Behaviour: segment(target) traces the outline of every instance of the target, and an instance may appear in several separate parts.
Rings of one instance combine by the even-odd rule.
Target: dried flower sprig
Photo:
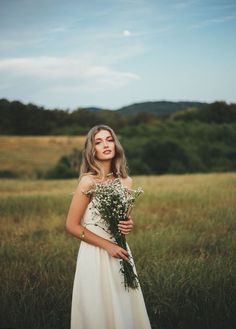
[[[119,221],[123,220],[127,220],[137,198],[144,191],[140,188],[133,190],[129,189],[123,186],[119,178],[112,180],[108,180],[102,183],[96,183],[94,188],[86,192],[86,195],[91,196],[94,206],[98,211],[106,224],[107,228],[114,238],[117,244],[126,250],[128,250],[125,236],[119,230],[118,225]],[[125,288],[137,289],[139,286],[137,275],[134,272],[132,261],[120,260],[121,267],[121,271],[124,276],[124,282]]]

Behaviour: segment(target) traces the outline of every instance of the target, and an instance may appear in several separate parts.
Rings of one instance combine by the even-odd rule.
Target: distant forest
[[[84,135],[94,125],[103,123],[109,125],[123,134],[126,128],[144,124],[149,125],[157,125],[161,122],[172,121],[181,121],[188,122],[197,121],[207,123],[215,123],[219,124],[236,122],[236,104],[228,104],[224,102],[216,102],[211,104],[195,102],[169,102],[165,101],[157,102],[150,102],[135,104],[125,107],[115,111],[99,109],[100,108],[79,108],[73,111],[56,109],[50,110],[31,104],[24,104],[18,101],[9,101],[5,99],[0,99],[0,134],[7,135]]]
[[[208,104],[195,102],[149,102],[136,104],[114,111],[95,108],[82,108],[72,111],[56,109],[50,110],[31,104],[26,105],[18,101],[9,101],[5,99],[0,99],[0,135],[85,135],[91,127],[97,124],[106,124],[112,127],[118,134],[125,149],[131,174],[146,174],[151,175],[171,173],[213,172],[236,171],[236,104],[228,104],[222,101]],[[44,173],[40,176],[50,178],[77,177],[77,170],[81,157],[79,150],[75,150],[70,154],[64,156],[48,173]]]

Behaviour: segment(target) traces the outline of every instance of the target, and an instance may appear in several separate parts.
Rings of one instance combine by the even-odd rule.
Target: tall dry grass
[[[84,142],[84,136],[2,136],[0,138],[0,171],[8,170],[18,175],[28,177],[35,177],[37,171],[43,171],[47,170],[55,164],[63,155],[68,154],[75,148],[81,149]]]
[[[152,326],[156,329],[233,329],[236,322],[236,255],[236,173],[223,174],[169,175],[158,177],[135,177],[134,185],[143,187],[145,192],[134,210],[135,226],[133,234],[129,235],[129,243],[134,256]],[[77,184],[76,180],[44,181],[2,180],[0,186],[1,272],[0,276],[1,312],[0,327],[6,327],[30,329],[62,329],[69,328],[71,296],[76,257],[80,242],[65,232],[64,224],[72,193]]]

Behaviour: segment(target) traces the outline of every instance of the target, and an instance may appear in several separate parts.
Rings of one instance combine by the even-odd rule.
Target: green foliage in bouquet
[[[128,250],[127,247],[125,235],[120,232],[118,226],[119,221],[127,220],[130,212],[137,198],[144,191],[140,188],[133,190],[129,189],[123,186],[119,178],[113,179],[115,180],[110,179],[105,182],[96,184],[95,188],[85,193],[93,197],[93,202],[95,207],[99,212],[101,216],[104,220],[107,226],[108,230],[114,238],[117,244],[123,248],[123,249]],[[120,261],[121,265],[121,271],[124,276],[124,284],[126,289],[137,289],[139,286],[137,275],[135,274],[131,258],[129,261],[123,260]]]

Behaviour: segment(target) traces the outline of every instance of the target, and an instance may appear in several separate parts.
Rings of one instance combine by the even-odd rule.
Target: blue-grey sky
[[[113,109],[136,102],[165,100],[176,101],[184,100],[212,102],[216,100],[224,100],[228,102],[236,102],[236,0],[230,0],[67,0],[0,0],[0,98],[16,99],[27,103],[31,102],[50,108],[58,107],[74,109],[80,106],[95,106]]]

